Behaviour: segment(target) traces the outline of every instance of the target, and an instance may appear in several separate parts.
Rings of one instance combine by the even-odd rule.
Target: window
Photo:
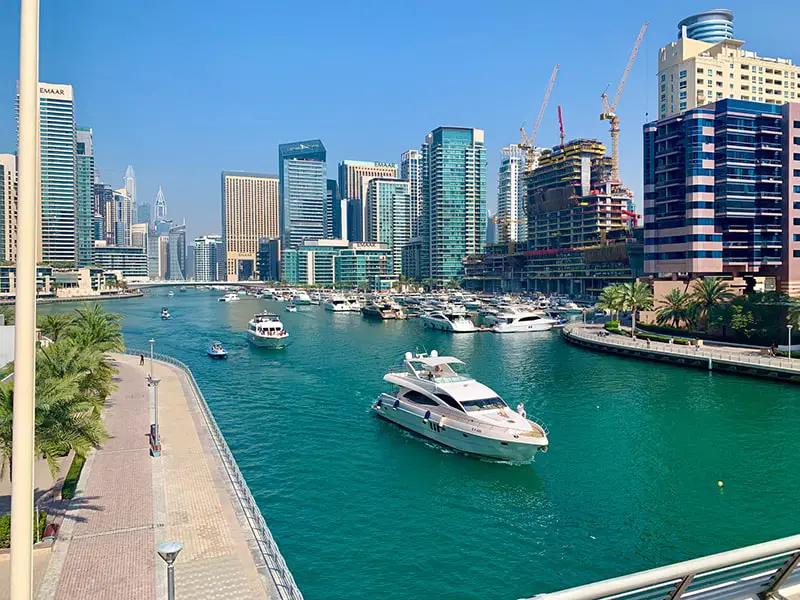
[[[439,405],[435,401],[429,398],[423,394],[417,391],[409,390],[404,395],[405,398],[416,404],[435,406]]]
[[[702,85],[704,82],[704,80],[702,79],[697,79],[697,83],[698,85]]]
[[[798,226],[800,226],[800,218],[793,218],[793,225]]]
[[[794,185],[793,188],[793,193],[800,194],[800,185]]]
[[[793,127],[797,129],[800,129],[800,121],[795,120],[794,122],[793,120]]]
[[[681,91],[680,94],[680,99],[686,99],[687,97],[687,92],[685,91]]]
[[[800,160],[800,153],[793,153],[793,160]]]
[[[701,74],[705,71],[701,68],[697,68],[697,73],[699,74]]]
[[[800,258],[800,250],[793,250],[793,257],[796,258]]]
[[[434,394],[439,398],[446,404],[451,407],[462,412],[466,411],[456,402],[454,398],[445,393],[439,392]]]
[[[680,110],[685,110],[687,107],[687,102],[683,101],[685,102],[680,102],[680,106],[679,104]]]
[[[661,77],[661,81],[664,82],[666,77],[665,74],[662,74]]]
[[[800,145],[800,137],[794,137],[793,139],[793,143],[796,145]]]
[[[483,410],[500,409],[506,408],[507,404],[499,397],[493,397],[484,399],[464,401],[463,404],[464,409],[468,412]]]
[[[680,82],[679,87],[680,89],[684,89],[687,87],[687,83],[685,80]]]
[[[681,70],[683,71],[680,71],[679,77],[682,78],[682,79],[687,77],[687,71],[685,70]]]
[[[796,177],[800,177],[800,169],[794,169],[793,172],[793,176]]]

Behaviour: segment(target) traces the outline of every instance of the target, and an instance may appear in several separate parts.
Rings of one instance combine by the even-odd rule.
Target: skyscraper
[[[0,262],[5,261],[16,262],[17,248],[17,179],[16,156],[11,154],[0,154]]]
[[[278,178],[274,175],[240,172],[223,172],[221,180],[221,216],[224,251],[224,273],[220,273],[220,277],[232,281],[250,279],[256,272],[256,254],[258,250],[258,242],[261,237],[277,237],[279,233],[279,199]]]
[[[186,279],[186,245],[185,224],[175,226],[169,231],[168,238],[168,262],[167,279],[171,281],[182,281]]]
[[[420,222],[422,211],[422,155],[420,151],[412,149],[405,152],[401,155],[400,172],[400,178],[410,182],[410,192],[411,202],[410,206],[411,214],[411,223],[412,237],[417,237],[420,233]]]
[[[135,213],[136,211],[135,219],[136,223],[148,224],[152,221],[151,214],[151,206],[148,202],[143,202],[135,206]]]
[[[392,251],[392,264],[390,272],[398,277],[403,271],[402,258],[403,248],[411,238],[411,207],[410,184],[407,180],[375,178],[369,181],[367,189],[367,220],[366,225],[367,241],[383,243]]]
[[[145,223],[139,223],[131,225],[131,246],[142,248],[147,252],[148,246],[148,240],[149,226]]]
[[[113,233],[114,245],[121,246],[131,246],[131,227],[133,224],[133,203],[125,188],[121,188],[113,191],[114,202],[113,225]]]
[[[396,163],[364,161],[344,160],[339,165],[338,171],[339,181],[339,187],[341,198],[360,201],[362,228],[360,232],[355,231],[356,241],[365,241],[366,233],[363,228],[366,223],[366,196],[368,182],[375,177],[396,179],[398,175],[398,169]]]
[[[319,139],[279,145],[279,185],[281,208],[280,212],[282,245],[284,249],[297,247],[304,241],[325,238],[324,216],[327,191],[326,168],[326,149]]]
[[[527,239],[525,220],[525,190],[522,181],[522,174],[525,170],[526,154],[516,144],[502,148],[498,182],[498,206],[497,215],[501,242],[521,242]]]
[[[194,239],[194,278],[198,281],[218,281],[222,280],[223,276],[222,270],[224,269],[223,258],[224,253],[222,236],[216,235],[206,235]]]
[[[131,199],[135,206],[137,205],[136,184],[136,180],[134,170],[132,166],[133,165],[129,165],[126,170],[124,178],[123,186],[127,194]]]
[[[93,228],[92,224],[94,197],[95,164],[93,148],[93,136],[91,128],[78,127],[76,131],[77,189],[77,266],[81,267],[91,265],[93,257]]]
[[[108,245],[114,244],[114,230],[115,214],[114,191],[110,185],[98,182],[93,185],[94,193],[94,203],[95,211],[102,216],[103,226],[103,237],[99,239],[105,240]]]
[[[483,130],[457,127],[439,127],[426,136],[422,151],[423,157],[423,213],[422,226],[423,246],[421,261],[424,275],[440,281],[462,277],[463,272],[462,259],[467,255],[480,253],[485,240],[486,216],[486,193],[487,161]]]
[[[154,211],[155,209],[154,220],[166,219],[167,215],[167,205],[163,191],[160,185],[156,197]]]
[[[39,241],[37,253],[44,263],[58,262],[75,263],[77,258],[76,129],[75,125],[73,89],[71,85],[39,83],[40,124],[39,128],[40,150],[40,216]]]
[[[334,238],[343,239],[341,228],[341,204],[339,200],[338,184],[336,180],[327,178],[326,183],[325,226],[325,237],[329,239]]]

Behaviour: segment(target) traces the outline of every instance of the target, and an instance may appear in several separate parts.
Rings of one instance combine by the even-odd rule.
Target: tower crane
[[[565,135],[563,123],[562,110],[561,105],[558,105],[558,116],[560,135],[560,144],[563,149],[565,142]]]
[[[538,131],[540,125],[553,87],[560,64],[556,64],[552,72],[534,127],[530,136],[528,136],[523,125],[520,129],[521,135],[521,142],[517,145],[520,149],[525,151],[527,155],[526,168],[527,171],[532,171],[535,163],[535,146],[534,146]]]
[[[600,120],[609,120],[612,146],[612,171],[611,176],[613,180],[619,181],[619,126],[620,120],[616,112],[616,108],[630,71],[637,54],[641,42],[648,26],[648,22],[645,22],[640,31],[616,92],[613,102],[609,103],[607,94],[605,92],[601,95],[604,105],[604,110],[600,116]]]

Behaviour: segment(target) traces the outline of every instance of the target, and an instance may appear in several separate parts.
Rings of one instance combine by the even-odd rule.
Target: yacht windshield
[[[493,397],[491,398],[463,401],[461,403],[464,408],[467,412],[486,410],[507,408],[507,404],[499,397]]]

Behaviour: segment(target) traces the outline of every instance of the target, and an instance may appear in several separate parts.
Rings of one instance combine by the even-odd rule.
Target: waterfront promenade
[[[69,505],[37,596],[40,600],[85,599],[152,600],[166,598],[166,567],[155,551],[158,543],[177,539],[185,545],[175,564],[177,596],[195,599],[280,598],[242,510],[186,374],[172,366],[156,362],[153,375],[161,379],[159,394],[162,457],[150,458],[147,434],[152,414],[150,391],[145,384],[149,366],[139,367],[137,357],[113,355],[119,368],[118,389],[107,402],[105,421],[111,437],[103,447],[88,457],[74,499]]]
[[[562,332],[564,339],[572,344],[596,350],[625,355],[641,359],[652,360],[690,367],[730,372],[750,376],[784,380],[800,384],[800,360],[766,356],[758,349],[749,347],[729,346],[717,344],[699,346],[641,340],[635,340],[626,336],[615,334],[604,335],[605,330],[602,325],[592,325],[575,323],[568,326]]]

